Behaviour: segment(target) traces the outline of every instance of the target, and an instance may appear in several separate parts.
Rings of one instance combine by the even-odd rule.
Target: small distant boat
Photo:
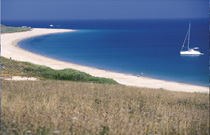
[[[51,27],[55,26],[51,24],[50,27]]]
[[[191,23],[189,23],[189,28],[186,35],[183,45],[180,52],[181,55],[202,55],[204,54],[198,51],[199,48],[198,47],[190,48],[189,49],[190,39],[190,33]],[[188,43],[187,50],[185,51],[183,51],[183,49],[187,38],[188,36]]]

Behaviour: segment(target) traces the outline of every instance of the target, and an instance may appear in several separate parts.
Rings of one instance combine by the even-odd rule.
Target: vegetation
[[[55,70],[48,67],[34,64],[27,62],[21,62],[1,57],[1,75],[2,77],[17,76],[21,76],[36,77],[40,79],[45,79],[64,80],[78,81],[85,82],[106,83],[113,84],[117,84],[117,82],[112,79],[94,77],[86,73],[71,69]]]
[[[119,85],[74,82],[68,81],[55,81],[51,80],[43,81],[8,81],[2,80],[1,105],[1,125],[2,135],[51,135],[55,134],[64,135],[77,135],[81,134],[100,135],[113,135],[132,134],[147,135],[151,134],[172,135],[180,135],[184,134],[191,135],[209,135],[209,94],[195,93],[173,92],[163,90],[142,88],[130,87]]]
[[[1,80],[1,135],[54,135],[52,134],[66,135],[72,134],[73,135],[83,134],[98,135],[118,135],[122,134],[157,135],[180,135],[184,134],[195,135],[209,135],[209,94],[199,93],[190,93],[166,91],[162,89],[154,89],[130,87],[117,84],[114,80],[94,77],[82,72],[71,69],[58,70],[54,70],[48,67],[33,64],[26,62],[20,62],[1,57],[1,77],[18,76],[36,77],[43,81],[11,81]],[[29,30],[31,29],[7,27],[1,25],[1,32],[3,33]],[[72,80],[70,81],[58,81],[60,80]],[[98,83],[107,83],[105,84],[96,84]]]
[[[20,32],[31,30],[31,28],[30,27],[24,28],[26,27],[9,27],[2,25],[1,26],[1,33],[7,33]]]

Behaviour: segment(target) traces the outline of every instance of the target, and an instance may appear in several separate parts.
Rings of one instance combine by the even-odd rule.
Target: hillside
[[[24,28],[26,27],[10,27],[2,25],[1,26],[1,33],[7,33],[20,32],[31,30],[31,28],[30,27]]]
[[[1,57],[1,77],[20,76],[35,77],[42,80],[44,79],[59,80],[67,80],[85,82],[106,83],[111,84],[117,84],[117,82],[112,79],[102,78],[98,77],[94,77],[86,73],[82,72],[72,69],[55,70],[48,67],[34,64],[27,62],[22,62],[13,60],[3,57]]]

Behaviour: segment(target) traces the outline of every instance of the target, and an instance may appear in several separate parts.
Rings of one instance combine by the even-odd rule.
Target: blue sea
[[[26,26],[44,28],[65,28],[78,30],[74,32],[48,35],[30,38],[19,42],[18,45],[22,48],[29,51],[46,56],[60,60],[97,68],[123,73],[135,75],[141,75],[142,72],[152,78],[199,85],[204,86],[209,86],[209,19],[194,19],[188,20],[184,19],[158,20],[110,20],[106,19],[104,20],[83,20],[61,21],[36,21],[2,22],[2,24],[9,26]],[[191,22],[191,34],[190,47],[199,47],[200,51],[205,55],[199,56],[181,56],[179,53],[188,29],[189,22]],[[52,23],[53,27],[48,26]]]

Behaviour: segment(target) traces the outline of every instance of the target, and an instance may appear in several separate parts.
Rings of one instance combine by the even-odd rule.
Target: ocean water
[[[177,20],[172,20],[97,20],[57,21],[45,21],[29,22],[25,21],[17,22],[2,22],[2,24],[13,26],[20,26],[24,25],[34,27],[40,27],[45,28],[52,24],[54,25],[53,28],[61,28],[76,29],[76,32],[46,35],[45,36],[35,37],[21,41],[17,44],[23,49],[56,59],[74,63],[122,73],[137,75],[141,75],[142,71],[145,76],[147,72],[150,78],[155,78],[205,86],[209,86],[209,27],[209,19],[185,20]],[[205,55],[199,56],[181,56],[179,53],[188,29],[189,22],[191,22],[191,34],[190,47],[199,47],[201,52]]]

